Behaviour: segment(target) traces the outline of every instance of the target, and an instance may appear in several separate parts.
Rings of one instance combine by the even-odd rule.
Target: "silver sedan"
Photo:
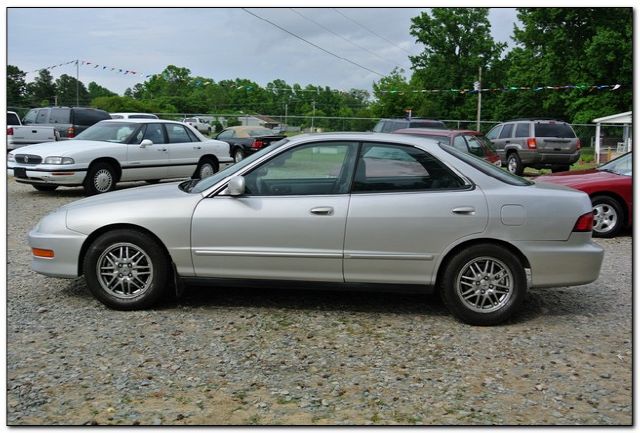
[[[118,191],[71,203],[44,217],[29,234],[33,270],[49,276],[72,278],[84,275],[89,289],[102,303],[117,309],[148,308],[182,283],[203,282],[214,285],[232,281],[260,281],[283,286],[293,283],[344,289],[365,285],[391,290],[438,291],[453,314],[464,322],[486,326],[504,321],[518,309],[529,287],[569,286],[590,283],[598,278],[604,250],[591,241],[592,209],[587,194],[557,185],[534,184],[451,147],[417,137],[374,133],[336,133],[299,136],[281,141],[208,178]]]

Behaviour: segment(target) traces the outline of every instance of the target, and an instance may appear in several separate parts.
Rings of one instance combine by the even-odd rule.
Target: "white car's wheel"
[[[207,158],[200,161],[196,169],[195,175],[191,176],[195,179],[202,179],[210,176],[218,172],[219,167],[217,162],[211,159]]]
[[[84,188],[87,195],[92,195],[104,193],[111,191],[115,189],[116,181],[116,173],[112,165],[103,162],[99,162],[91,165],[87,173],[84,183]]]

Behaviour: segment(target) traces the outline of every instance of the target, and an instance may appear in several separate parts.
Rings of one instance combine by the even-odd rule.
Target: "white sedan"
[[[207,138],[191,127],[179,122],[149,119],[104,120],[88,128],[72,140],[44,143],[20,148],[8,154],[8,174],[13,176],[17,182],[30,184],[39,191],[52,191],[61,186],[84,186],[86,193],[90,195],[108,192],[114,189],[117,182],[144,180],[151,183],[170,178],[204,178],[231,164],[233,160],[230,156],[228,143]]]

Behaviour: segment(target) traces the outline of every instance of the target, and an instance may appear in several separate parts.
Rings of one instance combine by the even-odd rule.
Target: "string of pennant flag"
[[[93,62],[77,59],[79,60],[73,60],[59,64],[37,69],[29,72],[33,73],[38,72],[42,70],[52,70],[56,68],[71,64],[77,64],[95,69],[106,70],[124,74],[125,75],[129,75],[147,78],[151,77],[158,74],[148,74],[130,69],[123,68],[104,65],[98,64]]]
[[[576,85],[548,86],[535,86],[531,87],[527,86],[520,87],[516,86],[497,88],[469,89],[433,89],[411,90],[383,90],[379,93],[399,94],[401,95],[407,93],[451,93],[464,94],[491,93],[503,92],[524,91],[530,91],[539,92],[545,90],[570,90],[574,89],[591,91],[598,90],[608,90],[613,91],[619,89],[624,86],[620,84],[602,85],[588,85],[578,84]]]

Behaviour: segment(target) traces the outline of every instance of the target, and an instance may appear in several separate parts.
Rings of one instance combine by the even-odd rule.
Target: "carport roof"
[[[630,112],[626,112],[599,118],[593,120],[594,123],[609,123],[632,124],[632,111],[628,111]]]

